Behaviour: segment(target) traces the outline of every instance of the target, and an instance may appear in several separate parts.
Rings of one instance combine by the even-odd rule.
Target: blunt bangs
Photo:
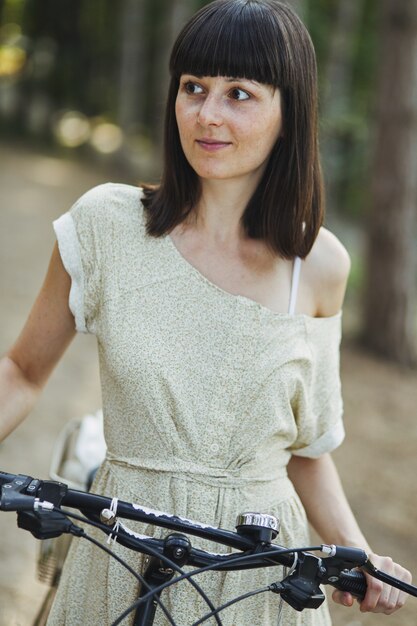
[[[284,35],[279,21],[271,10],[275,2],[265,2],[260,3],[256,0],[217,0],[203,8],[191,19],[180,34],[173,49],[170,62],[170,72],[173,78],[179,79],[182,74],[191,74],[197,76],[224,76],[248,79],[281,88],[289,81],[283,60],[288,56]]]

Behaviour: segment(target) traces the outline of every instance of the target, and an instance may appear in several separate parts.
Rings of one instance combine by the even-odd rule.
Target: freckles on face
[[[271,152],[281,132],[282,125],[280,90],[246,79],[223,77],[197,77],[185,75],[181,77],[175,111],[182,148],[189,163],[200,177],[231,178],[262,173]]]
[[[241,132],[241,136],[247,138],[246,147],[252,149],[256,146],[260,157],[267,158],[275,145],[282,132],[282,121],[280,93],[277,89],[263,104],[254,111],[249,121],[238,119],[236,121]]]

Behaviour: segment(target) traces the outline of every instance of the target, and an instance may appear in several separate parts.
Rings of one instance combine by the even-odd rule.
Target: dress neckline
[[[184,257],[175,244],[170,234],[166,234],[162,239],[166,241],[168,249],[171,249],[178,261],[201,281],[211,288],[212,290],[216,291],[224,297],[241,302],[247,306],[256,309],[264,314],[274,318],[285,319],[296,319],[321,320],[333,320],[341,317],[341,311],[332,316],[326,317],[315,317],[302,313],[277,312],[246,296],[229,292],[210,280]]]

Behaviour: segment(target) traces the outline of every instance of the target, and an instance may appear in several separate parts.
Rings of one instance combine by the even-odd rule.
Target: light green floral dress
[[[100,364],[107,457],[97,474],[93,491],[233,530],[237,513],[250,510],[275,514],[282,521],[278,542],[291,547],[309,544],[306,515],[285,470],[291,454],[315,457],[335,448],[344,439],[339,373],[340,314],[329,318],[313,318],[303,315],[276,314],[248,298],[229,294],[209,281],[180,255],[169,236],[153,238],[146,235],[140,188],[109,183],[90,190],[54,224],[62,260],[72,279],[70,303],[78,331],[93,333],[97,338]],[[137,596],[138,584],[119,564],[84,540],[74,539],[48,626],[108,626]],[[216,606],[236,595],[281,579],[281,567],[250,571],[201,575],[198,580]],[[252,597],[222,612],[224,626],[263,626],[276,625],[280,598],[270,593]],[[179,626],[193,624],[208,608],[188,583],[183,582],[161,597]],[[299,613],[284,604],[281,622],[282,626],[329,626],[328,607]],[[142,556],[116,544],[114,550],[140,572],[143,561]],[[159,536],[167,532],[129,522],[130,528]],[[221,547],[195,538],[192,543],[219,552]],[[168,623],[162,613],[157,612],[156,626]],[[95,537],[104,538],[100,531],[90,531]]]

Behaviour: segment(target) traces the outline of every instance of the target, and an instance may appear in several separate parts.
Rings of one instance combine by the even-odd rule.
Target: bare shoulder
[[[318,236],[309,255],[306,259],[306,271],[314,299],[318,316],[328,316],[336,314],[342,307],[351,264],[349,255],[346,249],[336,236],[325,228],[321,228]]]
[[[323,275],[333,286],[340,281],[346,283],[349,273],[351,264],[349,255],[345,247],[336,236],[327,229],[322,227],[316,240],[310,255],[320,271]]]

